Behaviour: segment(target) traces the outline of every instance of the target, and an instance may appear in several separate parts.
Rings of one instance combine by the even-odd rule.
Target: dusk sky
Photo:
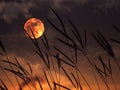
[[[45,66],[43,65],[42,67],[39,56],[35,53],[35,48],[33,44],[28,37],[26,37],[24,30],[24,25],[27,20],[32,17],[40,19],[44,23],[45,29],[45,33],[50,44],[50,46],[57,46],[65,50],[68,54],[69,50],[68,52],[64,44],[60,44],[56,41],[56,37],[60,38],[61,39],[66,39],[55,30],[47,20],[47,18],[53,22],[56,26],[61,28],[61,26],[57,18],[50,8],[54,9],[56,12],[61,18],[65,26],[67,31],[71,36],[74,40],[74,38],[72,35],[72,33],[69,28],[70,26],[69,22],[68,22],[67,18],[69,18],[76,27],[83,38],[84,36],[84,30],[86,30],[87,34],[87,44],[86,51],[88,52],[88,56],[90,56],[90,58],[97,58],[99,54],[97,54],[103,52],[103,57],[108,60],[108,56],[106,54],[93,38],[90,33],[93,32],[94,34],[98,30],[105,36],[112,46],[114,50],[113,50],[116,55],[117,58],[120,59],[120,45],[117,43],[110,41],[110,38],[116,39],[116,40],[120,41],[120,33],[119,33],[114,29],[113,25],[120,29],[120,0],[0,0],[0,39],[3,43],[7,51],[8,55],[12,60],[15,55],[24,64],[26,63],[24,62],[29,62],[32,66],[34,71],[36,74],[40,74],[39,69],[40,69]],[[89,70],[89,65],[87,61],[83,61],[85,58],[81,55],[79,55],[80,59],[83,59],[79,65],[77,66],[81,65],[80,67],[85,75],[88,79],[89,82],[93,88],[92,90],[95,90],[97,86],[95,86],[95,82],[93,83],[90,81],[92,76],[90,71]],[[113,65],[113,70],[116,70],[114,76],[119,78],[118,76],[120,73],[120,71],[114,67],[116,65]],[[41,45],[41,37],[37,39],[40,44],[40,46],[43,50],[44,45]],[[117,81],[115,77],[116,83],[116,85],[119,86],[120,84],[120,79],[118,80]],[[63,73],[62,72],[61,77],[65,78]],[[101,88],[101,90],[107,90],[107,89],[103,87],[104,89]],[[113,86],[111,90],[116,90],[113,87],[115,86]],[[52,49],[51,52],[54,53],[54,49]],[[5,76],[1,74],[0,78]],[[72,69],[68,68],[67,69],[71,71],[71,70]],[[117,86],[118,90],[120,89],[120,87],[118,87]],[[85,90],[89,90],[88,87],[87,89],[83,89]],[[70,89],[73,90],[78,90],[76,89]],[[86,75],[90,74],[90,76]],[[30,89],[26,89],[24,90],[28,90]],[[2,65],[1,62],[0,65]],[[63,81],[65,80],[64,78]]]
[[[43,0],[4,0],[0,1],[0,30],[1,28],[0,36],[1,38],[12,39],[12,41],[8,41],[8,42],[17,41],[12,43],[14,43],[18,44],[21,41],[22,44],[24,42],[23,38],[24,38],[23,28],[25,21],[31,17],[35,17],[40,19],[44,22],[45,26],[45,31],[50,33],[49,36],[53,36],[54,32],[53,28],[51,28],[49,23],[46,20],[46,18],[49,18],[59,26],[60,25],[55,16],[51,11],[50,8],[51,7],[60,15],[67,27],[67,22],[66,17],[69,17],[79,30],[79,31],[83,31],[81,30],[85,29],[89,32],[94,31],[98,29],[100,29],[103,33],[107,33],[108,34],[113,35],[112,30],[114,33],[114,30],[112,26],[113,24],[119,27],[120,20],[119,15],[120,17],[120,9],[119,11],[120,1],[118,0],[100,0],[102,1],[96,0]]]

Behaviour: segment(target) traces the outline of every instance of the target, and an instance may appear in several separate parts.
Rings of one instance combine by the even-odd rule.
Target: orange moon
[[[24,25],[24,30],[25,30],[27,34],[26,33],[27,37],[29,35],[32,39],[41,37],[43,35],[44,31],[44,25],[42,21],[36,18],[30,18],[29,21],[28,19]]]

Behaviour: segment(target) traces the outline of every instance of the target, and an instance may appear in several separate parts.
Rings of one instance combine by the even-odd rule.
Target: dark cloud
[[[2,2],[4,1],[0,2],[0,17],[3,18],[6,22],[10,23],[12,20],[17,19],[20,14],[21,14],[25,17],[27,18],[31,16],[30,12],[29,14],[29,9],[34,6],[32,2],[32,1],[29,0],[29,2],[25,2],[26,0],[25,1],[21,3],[17,2]]]
[[[74,4],[77,5],[84,5],[88,4],[95,3],[94,6],[98,7],[96,8],[106,9],[117,8],[115,9],[119,8],[120,2],[119,0],[53,0],[54,6],[58,7],[59,8],[61,6],[63,6],[61,5],[67,2],[67,3],[71,2],[74,6]],[[65,7],[67,7],[66,5]],[[72,7],[72,6],[71,5],[71,7]],[[69,8],[70,8],[70,7],[69,6]]]
[[[71,11],[72,9],[73,8],[77,6],[83,6],[88,4],[92,4],[92,6],[96,7],[93,9],[99,9],[104,11],[107,12],[107,10],[114,8],[117,10],[118,9],[119,9],[120,4],[120,0],[50,0],[52,1],[46,0],[3,0],[1,1],[0,2],[0,17],[4,19],[6,22],[10,23],[12,20],[20,18],[19,17],[19,15],[23,15],[26,18],[28,18],[32,16],[32,13],[30,11],[32,8],[39,7],[37,8],[45,10],[45,6],[44,8],[43,3],[45,4],[46,2],[46,6],[50,7],[54,7],[56,9]]]

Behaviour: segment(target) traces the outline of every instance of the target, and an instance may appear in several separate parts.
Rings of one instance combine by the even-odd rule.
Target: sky
[[[40,65],[39,57],[34,53],[35,48],[31,41],[26,36],[24,30],[24,25],[26,21],[27,20],[32,17],[38,18],[39,19],[43,21],[45,28],[45,32],[47,35],[48,40],[51,46],[55,45],[66,50],[66,46],[60,44],[56,41],[56,37],[63,38],[62,36],[58,34],[55,30],[49,23],[47,20],[47,18],[51,20],[56,26],[61,27],[59,22],[54,14],[51,10],[50,8],[53,8],[62,19],[71,36],[72,37],[71,33],[69,29],[69,24],[66,18],[70,18],[71,20],[78,29],[78,32],[83,36],[84,29],[86,29],[87,33],[87,39],[88,37],[87,44],[87,51],[90,52],[90,56],[95,55],[100,52],[104,53],[98,45],[90,34],[90,32],[92,32],[96,33],[97,30],[100,30],[104,36],[105,35],[107,39],[112,38],[120,40],[119,34],[113,27],[113,25],[118,26],[116,27],[120,28],[119,23],[120,25],[120,0],[0,0],[0,40],[2,40],[4,44],[8,54],[10,58],[14,58],[12,57],[15,56],[23,63],[27,61],[31,63],[35,73],[41,69]],[[118,53],[120,52],[118,44],[111,42],[113,46],[117,57],[119,58],[119,54]],[[86,65],[88,67],[84,67],[85,63],[83,60],[81,64],[80,63],[82,69],[87,77],[86,72],[89,70],[85,69],[90,66]],[[41,42],[41,38],[39,38],[38,41]],[[114,76],[118,76],[117,72]],[[55,53],[54,52],[53,49],[51,52]],[[84,58],[80,55],[80,58]],[[85,73],[84,69],[87,70]],[[120,82],[120,81],[116,81],[119,82]]]
[[[85,29],[89,31],[93,31],[97,29],[99,29],[105,33],[112,33],[113,29],[112,24],[119,26],[120,21],[119,14],[120,16],[119,7],[120,1],[118,0],[101,0],[103,1],[95,0],[50,0],[27,0],[1,0],[0,3],[0,22],[1,34],[0,32],[1,38],[3,34],[4,35],[9,38],[9,37],[7,36],[12,35],[14,36],[10,38],[18,39],[16,37],[18,36],[22,38],[24,36],[20,35],[23,34],[23,26],[26,20],[31,17],[36,17],[42,19],[45,24],[46,31],[51,32],[49,29],[50,29],[50,25],[46,20],[46,18],[50,17],[53,21],[57,22],[55,17],[51,11],[50,12],[50,7],[54,8],[57,12],[63,19],[65,23],[67,22],[66,17],[69,17],[73,22],[76,26],[78,28],[82,30]],[[58,24],[60,23],[55,23]],[[110,32],[107,31],[109,30]],[[52,33],[54,33],[53,31]]]

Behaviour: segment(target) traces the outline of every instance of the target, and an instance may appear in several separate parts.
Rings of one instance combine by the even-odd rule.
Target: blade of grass
[[[8,90],[7,85],[0,79],[1,84],[2,82],[3,88],[1,85],[2,90]]]
[[[67,73],[65,69],[62,67],[62,69],[67,77],[68,79],[75,88],[76,88],[76,86],[70,77]]]
[[[68,60],[73,64],[75,63],[66,55],[66,54],[56,47],[54,47],[55,49],[56,50],[61,54]]]
[[[78,86],[78,82],[74,74],[71,72],[71,74],[74,79],[76,83],[77,88]]]
[[[72,89],[69,89],[69,88],[59,84],[54,82],[55,86],[57,85],[65,89],[70,90]]]
[[[60,17],[53,8],[50,8],[55,15],[58,19],[63,29],[65,34],[67,34],[65,27],[61,18]]]
[[[51,90],[52,90],[52,88],[48,79],[46,72],[44,70],[44,75],[47,82],[50,89]]]
[[[116,40],[111,38],[110,40],[116,43],[120,44],[120,41]]]
[[[6,54],[6,51],[4,46],[1,40],[0,41],[0,46],[4,53]]]
[[[31,63],[27,63],[28,66],[31,74],[32,77],[33,75],[33,73],[32,68],[30,64]]]
[[[57,57],[58,56],[53,56],[58,59],[60,59],[58,60],[68,65],[69,66],[73,67],[74,69],[75,66],[62,59]]]
[[[81,36],[78,31],[76,27],[69,18],[67,18],[69,22],[73,28],[75,30],[72,30],[73,33],[76,38],[80,43],[80,44],[83,49],[83,44]]]
[[[113,24],[113,28],[120,33],[120,29],[117,28],[119,27],[117,27],[114,25]]]

